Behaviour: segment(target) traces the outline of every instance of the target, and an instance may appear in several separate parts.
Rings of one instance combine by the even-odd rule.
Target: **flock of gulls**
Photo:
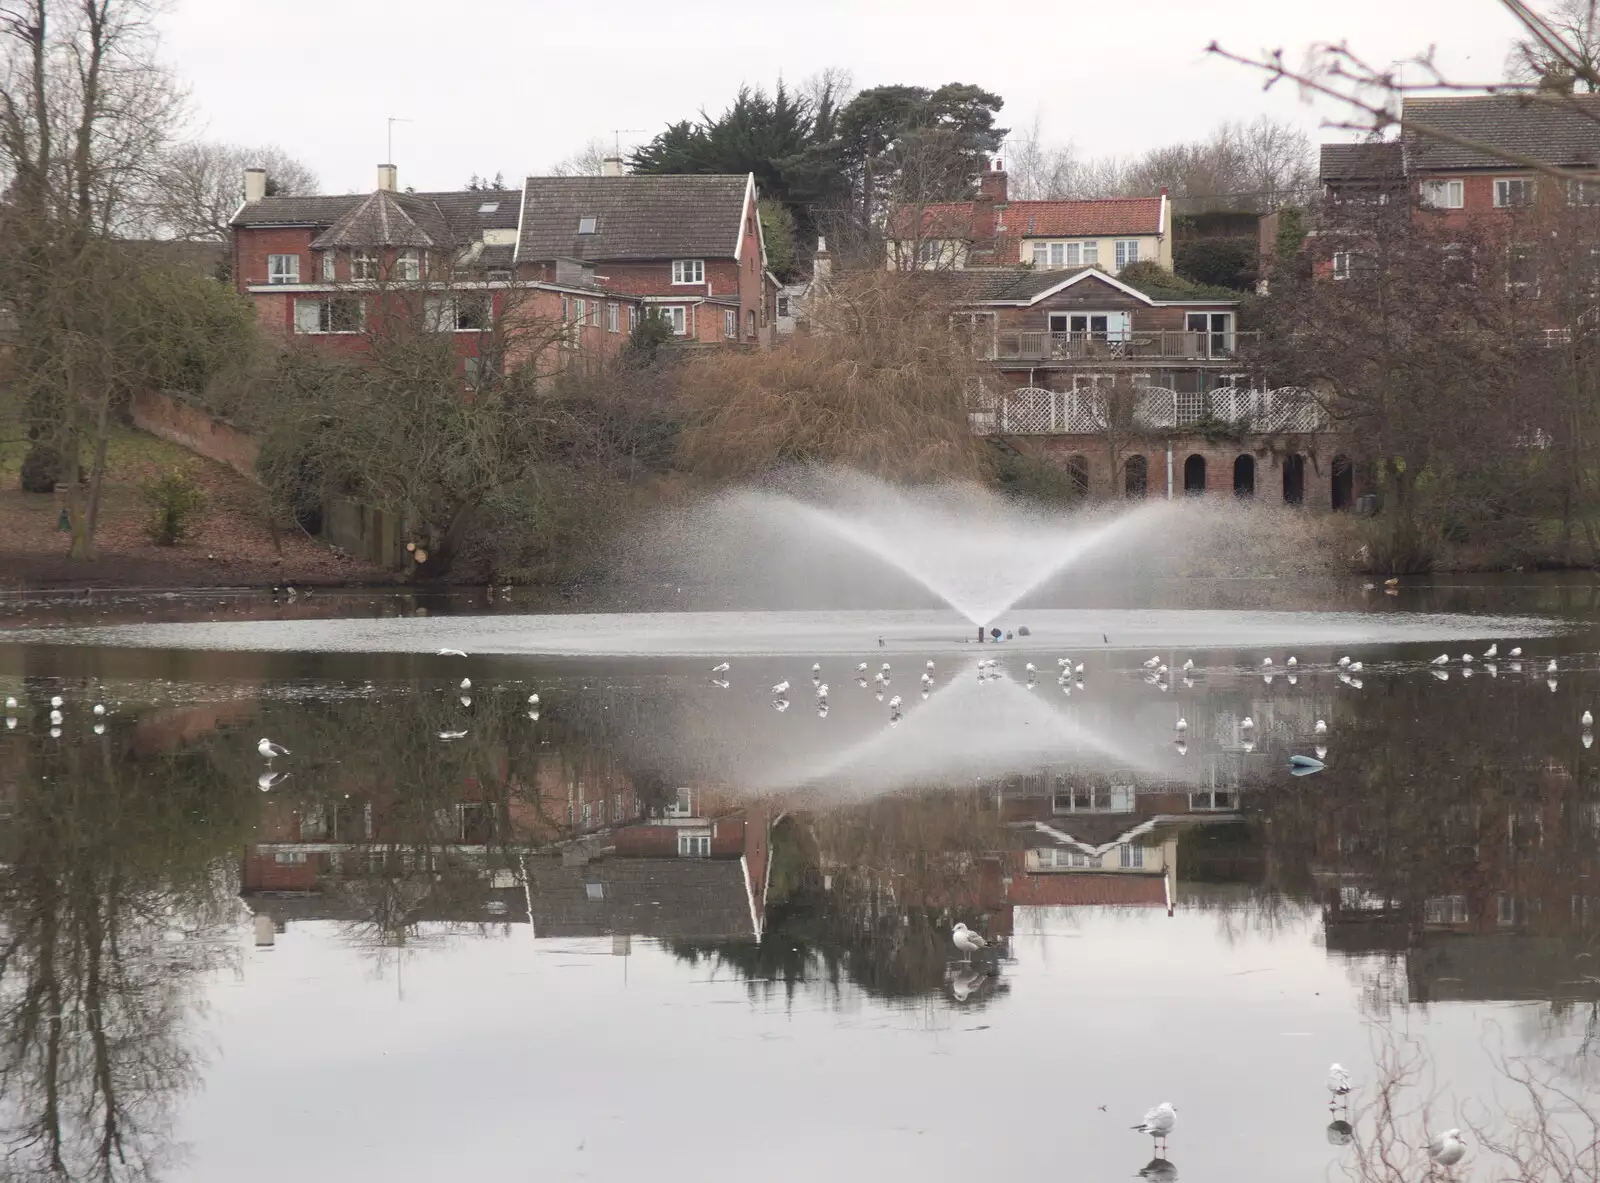
[[[49,721],[51,738],[61,738],[65,718],[65,701],[59,694],[50,699]],[[7,730],[15,730],[18,722],[19,701],[14,697],[7,697],[5,701],[5,726]],[[91,715],[94,719],[92,730],[95,735],[104,734],[106,709],[103,703],[95,702],[91,709]]]
[[[1155,1161],[1139,1173],[1146,1177],[1176,1176],[1159,1168],[1166,1167],[1167,1139],[1176,1126],[1177,1110],[1172,1103],[1164,1101],[1146,1111],[1142,1119],[1130,1128],[1152,1136]],[[1338,1145],[1348,1145],[1354,1139],[1354,1129],[1348,1119],[1349,1099],[1353,1092],[1352,1076],[1341,1064],[1333,1063],[1328,1070],[1326,1085],[1330,1098],[1329,1107],[1335,1118],[1328,1128],[1329,1141]],[[1424,1146],[1433,1162],[1445,1167],[1455,1166],[1466,1155],[1467,1148],[1457,1127],[1432,1136]],[[995,947],[981,934],[959,921],[951,930],[952,944],[963,956],[964,963],[970,966],[973,957]]]

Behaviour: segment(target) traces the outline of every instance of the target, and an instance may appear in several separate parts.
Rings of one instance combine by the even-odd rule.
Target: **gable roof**
[[[1493,149],[1558,167],[1600,168],[1600,93],[1562,97],[1536,93],[1438,97],[1405,99],[1402,109],[1402,136],[1408,165],[1415,170],[1502,168],[1516,163]],[[1410,125],[1414,122],[1485,144],[1487,150],[1465,147],[1411,131]]]
[[[1159,293],[1154,296],[1094,267],[1048,270],[1014,266],[965,269],[926,273],[928,281],[941,289],[940,294],[954,304],[965,306],[988,305],[1011,306],[1030,306],[1083,282],[1102,283],[1149,306],[1164,304],[1237,304],[1240,300],[1224,300],[1201,297],[1188,298],[1174,293]]]
[[[1325,143],[1320,146],[1319,177],[1324,182],[1384,180],[1398,178],[1403,174],[1404,162],[1402,145],[1396,141],[1361,143]]]
[[[1017,240],[1035,237],[1075,237],[1159,234],[1163,232],[1163,197],[1074,200],[1022,200],[994,206],[994,234]],[[919,208],[903,206],[891,217],[891,236],[897,238],[920,237],[924,238],[971,239],[986,228],[975,225],[974,217],[982,203],[968,201],[927,205]]]
[[[753,193],[753,178],[748,174],[714,175],[631,175],[587,177],[527,177],[521,199],[522,220],[517,253],[518,260],[533,261],[562,257],[605,261],[683,258],[734,258],[740,246],[747,197]],[[580,218],[595,218],[594,233],[579,234]]]

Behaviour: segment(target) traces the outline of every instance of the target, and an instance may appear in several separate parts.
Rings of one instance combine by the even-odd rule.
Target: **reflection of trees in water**
[[[234,885],[224,868],[246,833],[250,796],[228,788],[204,756],[191,752],[141,753],[131,745],[127,727],[113,722],[106,736],[49,740],[36,730],[7,737],[3,758],[9,787],[9,817],[0,828],[0,1112],[7,1178],[133,1179],[150,1176],[172,1154],[168,1136],[174,1097],[194,1082],[199,1060],[183,1026],[195,1011],[199,977],[228,959]]]
[[[813,818],[788,817],[774,827],[771,839],[772,867],[765,924],[760,942],[668,941],[667,948],[681,960],[735,973],[746,980],[751,996],[769,997],[779,991],[791,1002],[802,987],[820,987],[837,996],[847,982],[877,998],[910,1000],[945,991],[970,1007],[1008,990],[994,956],[974,960],[973,973],[962,974],[949,932],[955,917],[981,929],[970,859],[993,847],[995,821],[971,799],[905,795],[840,809]]]

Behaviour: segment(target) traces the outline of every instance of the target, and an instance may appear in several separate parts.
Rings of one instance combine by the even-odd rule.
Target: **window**
[[[1144,848],[1138,845],[1124,843],[1119,846],[1119,864],[1124,869],[1142,869],[1144,865]]]
[[[573,302],[572,309],[573,315],[572,319],[576,325],[580,326],[584,324],[587,318],[588,313],[587,308],[587,301],[579,299]]]
[[[703,260],[691,259],[689,260],[674,260],[672,264],[672,284],[700,284],[704,282],[704,265]]]
[[[949,322],[952,330],[968,337],[972,356],[982,358],[994,357],[995,345],[996,314],[989,312],[958,312],[950,315]]]
[[[1501,208],[1524,206],[1531,204],[1534,194],[1534,180],[1530,178],[1503,178],[1494,181],[1494,206]]]
[[[593,327],[600,328],[602,309],[602,303],[597,300],[590,303],[588,311],[588,319],[587,323]]]
[[[561,318],[564,323],[571,319],[570,299],[564,295],[561,299]]]
[[[1600,205],[1600,179],[1576,179],[1568,181],[1568,202],[1573,205],[1588,206]]]
[[[1425,899],[1425,924],[1463,924],[1468,922],[1469,917],[1465,895],[1442,896]]]
[[[629,305],[627,311],[627,327],[630,334],[637,328],[639,309],[637,305]]]
[[[1081,258],[1083,266],[1093,266],[1098,264],[1098,241],[1087,241],[1082,244]]]
[[[757,334],[757,315],[754,309],[747,311],[746,319],[747,323],[747,336],[754,338]]]
[[[1032,265],[1037,268],[1044,268],[1048,266],[1049,260],[1049,245],[1044,243],[1033,243],[1032,248]]]
[[[268,254],[268,284],[297,284],[299,280],[299,256],[288,254]]]
[[[917,243],[916,258],[918,266],[925,268],[935,267],[940,261],[943,253],[942,243],[936,240],[931,240]]]
[[[1125,267],[1139,261],[1139,240],[1115,240],[1115,267],[1119,271]]]
[[[1098,858],[1089,855],[1083,851],[1060,848],[1046,848],[1037,851],[1037,860],[1039,869],[1082,869],[1099,866]]]
[[[692,790],[686,787],[676,789],[675,797],[666,807],[665,813],[669,817],[693,817],[693,809]]]
[[[479,214],[487,214],[497,212],[500,203],[496,202],[484,202],[479,205],[478,210]]]
[[[462,332],[487,330],[490,321],[489,307],[485,301],[469,296],[428,297],[425,303],[425,323],[429,332]]]
[[[1537,257],[1534,245],[1523,243],[1512,243],[1507,248],[1507,286],[1511,289],[1532,289],[1536,292],[1538,284],[1537,265]]]
[[[320,263],[321,279],[325,282],[333,282],[335,278],[335,255],[332,250],[321,252]]]
[[[590,235],[597,233],[597,218],[594,216],[581,216],[579,222],[578,233],[582,235]]]
[[[683,830],[678,833],[677,847],[679,857],[706,858],[710,857],[711,835],[709,831]]]
[[[776,298],[776,315],[781,318],[786,318],[790,316],[790,296],[781,294]]]
[[[1332,260],[1332,279],[1341,281],[1349,279],[1351,272],[1351,253],[1347,251],[1338,251],[1333,253]]]
[[[615,303],[607,303],[606,308],[606,330],[611,333],[618,333],[620,329],[620,306]]]
[[[1185,314],[1185,331],[1194,335],[1189,344],[1199,357],[1213,359],[1223,359],[1233,356],[1232,313],[1216,313],[1192,312]]]
[[[1460,180],[1428,180],[1421,183],[1420,192],[1422,205],[1434,209],[1459,209],[1464,207],[1464,182]]]
[[[1095,264],[1098,260],[1098,242],[1058,242],[1033,244],[1033,262],[1036,267],[1051,269]]]
[[[463,359],[463,368],[464,384],[468,390],[475,391],[479,389],[485,374],[484,358],[470,356]]]
[[[422,259],[421,252],[415,249],[404,249],[397,252],[395,263],[395,277],[397,281],[406,282],[415,282],[421,279],[422,273]]]
[[[299,334],[322,334],[355,333],[362,330],[363,310],[362,301],[342,298],[297,299],[294,306],[294,331]]]
[[[275,851],[274,856],[274,862],[280,865],[299,865],[307,862],[307,853],[303,851]]]
[[[738,330],[738,310],[728,309],[724,313],[724,332],[726,338],[736,338]]]
[[[351,257],[351,279],[359,281],[372,281],[378,279],[377,258],[373,252],[365,251],[353,251]]]
[[[686,335],[686,309],[681,306],[669,306],[656,309],[655,313],[666,320],[675,335]]]

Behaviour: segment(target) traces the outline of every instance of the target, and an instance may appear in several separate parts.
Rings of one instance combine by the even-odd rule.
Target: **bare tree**
[[[319,184],[312,170],[276,145],[252,148],[213,142],[191,142],[174,147],[166,156],[148,205],[148,231],[156,236],[198,241],[225,240],[229,233],[229,222],[243,200],[243,173],[246,168],[265,168],[269,197],[315,193]]]
[[[1545,37],[1530,29],[1514,43],[1506,61],[1506,76],[1513,82],[1570,91],[1576,85],[1586,92],[1600,91],[1600,84],[1595,77],[1600,71],[1600,18],[1597,14],[1597,0],[1555,0],[1544,20],[1548,29],[1563,45],[1563,51],[1554,50]],[[1573,70],[1574,57],[1583,69]]]
[[[613,148],[603,138],[593,137],[581,149],[548,166],[547,175],[563,177],[602,175],[603,161],[614,154]]]
[[[1049,200],[1074,198],[1082,195],[1083,184],[1082,167],[1074,154],[1071,144],[1053,145],[1045,142],[1042,117],[1036,114],[1028,128],[1012,132],[1005,146],[1010,195],[1019,200]]]

